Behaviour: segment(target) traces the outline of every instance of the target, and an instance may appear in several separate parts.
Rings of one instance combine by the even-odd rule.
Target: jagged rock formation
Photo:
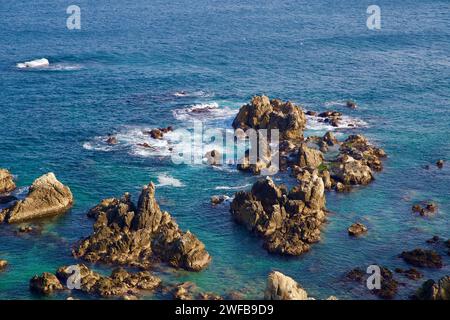
[[[53,173],[48,173],[35,180],[30,188],[28,193],[25,199],[17,201],[9,208],[3,210],[0,214],[0,221],[4,220],[9,223],[14,223],[21,222],[26,220],[50,216],[58,215],[63,213],[70,209],[73,203],[73,196],[69,188],[58,181]]]
[[[299,255],[309,250],[311,244],[320,240],[320,226],[325,219],[325,201],[323,180],[317,175],[317,171],[313,171],[302,181],[288,193],[284,186],[277,186],[270,178],[260,179],[253,186],[250,192],[237,192],[231,206],[230,210],[234,219],[259,235],[264,238],[264,246],[269,252],[290,255]]]
[[[154,261],[162,261],[167,262],[174,267],[194,271],[199,271],[207,267],[212,259],[206,250],[204,244],[191,233],[182,231],[168,212],[162,211],[155,199],[155,185],[151,183],[143,188],[136,207],[131,200],[129,194],[125,194],[121,199],[112,198],[104,200],[88,212],[88,216],[96,219],[94,226],[94,233],[82,241],[74,251],[74,256],[88,261],[122,265],[133,265],[148,268]]]
[[[16,186],[14,181],[14,177],[12,175],[8,170],[4,169],[0,169],[0,193],[4,193],[12,191],[16,188]]]

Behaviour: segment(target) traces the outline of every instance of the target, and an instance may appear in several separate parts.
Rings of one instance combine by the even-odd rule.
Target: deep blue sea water
[[[435,235],[448,239],[450,235],[450,1],[412,0],[376,1],[382,11],[382,29],[374,32],[366,27],[366,9],[374,1],[356,0],[330,1],[301,1],[194,0],[75,1],[81,8],[81,30],[69,31],[66,27],[66,8],[72,1],[0,1],[0,167],[7,168],[17,175],[18,186],[28,186],[37,177],[51,171],[73,190],[76,202],[72,210],[60,218],[40,221],[44,229],[41,235],[15,236],[16,226],[0,225],[0,258],[10,261],[10,267],[0,275],[0,299],[39,299],[28,292],[28,281],[33,275],[75,262],[70,253],[72,243],[92,232],[92,223],[84,213],[105,197],[118,196],[129,190],[136,198],[142,185],[155,180],[160,205],[175,217],[182,228],[191,230],[205,243],[214,260],[209,268],[199,274],[170,270],[162,275],[167,282],[194,281],[201,289],[224,294],[232,290],[242,291],[248,298],[262,298],[268,272],[276,268],[295,279],[314,297],[322,299],[334,294],[341,299],[374,299],[365,289],[342,281],[343,275],[352,268],[377,263],[392,268],[406,266],[397,254],[417,247],[432,248],[425,241]],[[208,120],[210,125],[226,128],[230,126],[235,111],[255,94],[288,99],[314,110],[336,109],[368,124],[353,130],[339,130],[341,138],[350,133],[363,133],[389,154],[384,171],[376,176],[376,182],[347,194],[327,193],[327,206],[332,212],[322,234],[322,241],[301,257],[290,259],[267,254],[257,238],[232,221],[227,206],[211,207],[209,198],[217,193],[231,195],[237,190],[221,188],[249,185],[255,178],[234,170],[219,170],[204,166],[175,165],[166,157],[155,157],[131,145],[141,137],[135,134],[141,129],[165,126],[189,127],[189,120],[174,118],[173,111],[196,104],[217,103],[224,112]],[[410,212],[413,202],[433,199],[440,206],[437,215],[430,218],[417,217]],[[49,59],[54,68],[39,70],[16,69],[16,63],[44,57]],[[369,235],[356,240],[348,237],[346,228],[357,219],[369,226]],[[445,268],[438,270],[423,269],[426,278],[437,279],[448,273],[450,260],[441,247],[435,246],[444,256]],[[397,298],[407,298],[420,283],[397,277],[403,282]],[[98,141],[110,133],[118,133],[122,141],[117,147],[107,148]],[[354,99],[360,107],[353,112],[338,104],[348,99]],[[158,182],[164,174],[183,183],[178,187]],[[447,159],[447,164],[441,171],[434,166],[436,159]],[[190,96],[178,97],[173,94],[185,90]],[[308,130],[308,135],[325,132]],[[279,182],[290,178],[280,175]],[[106,272],[110,269],[94,266]]]

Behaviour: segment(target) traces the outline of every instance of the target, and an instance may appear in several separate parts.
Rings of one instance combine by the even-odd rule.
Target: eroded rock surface
[[[13,175],[7,170],[5,169],[0,169],[0,193],[4,193],[12,191],[16,188]]]
[[[274,271],[269,274],[267,282],[267,286],[265,292],[265,300],[308,300],[308,295],[306,291],[293,279],[277,271]]]
[[[313,171],[308,178],[302,181],[289,192],[284,186],[278,186],[269,178],[264,178],[257,181],[249,192],[237,192],[230,208],[233,218],[239,223],[264,238],[264,246],[269,252],[290,255],[299,255],[309,250],[311,244],[320,240],[320,227],[325,219],[325,201],[323,180],[317,175],[317,171]]]
[[[436,282],[431,279],[425,282],[417,291],[414,298],[421,300],[450,300],[450,276],[447,275]]]
[[[59,215],[70,209],[73,203],[73,196],[69,188],[58,181],[53,173],[48,173],[35,180],[31,186],[25,199],[17,201],[9,208],[5,209],[0,213],[8,223],[15,223],[37,218]]]
[[[154,261],[165,261],[174,267],[194,271],[199,271],[207,267],[211,259],[202,242],[189,231],[183,232],[169,213],[161,210],[155,199],[155,185],[151,183],[143,188],[136,207],[131,200],[129,194],[125,194],[121,199],[112,198],[103,200],[100,204],[90,210],[87,215],[96,219],[94,226],[94,233],[82,241],[74,251],[74,256],[93,262],[123,265],[134,265],[148,268]]]

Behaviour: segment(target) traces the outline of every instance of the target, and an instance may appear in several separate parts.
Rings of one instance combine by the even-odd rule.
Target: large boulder
[[[372,171],[370,167],[366,165],[363,161],[355,159],[348,155],[344,155],[339,161],[338,165],[332,168],[332,177],[336,180],[346,185],[365,185],[369,183],[374,179]]]
[[[261,236],[264,240],[264,246],[269,252],[287,255],[299,255],[309,250],[311,244],[320,240],[320,227],[325,219],[325,201],[323,180],[317,174],[315,170],[308,180],[304,180],[289,192],[284,186],[278,186],[269,178],[261,179],[257,181],[249,192],[237,192],[231,204],[230,210],[235,221],[243,225],[249,230]]]
[[[437,282],[431,279],[425,282],[417,291],[414,298],[421,300],[450,300],[450,276],[446,275]]]
[[[58,181],[53,173],[48,173],[35,180],[29,190],[25,199],[17,201],[13,206],[4,210],[1,214],[4,215],[5,221],[9,223],[16,223],[31,219],[58,215],[63,213],[70,209],[73,203],[73,196],[69,188]]]
[[[0,193],[4,193],[12,191],[16,188],[13,175],[7,170],[5,169],[0,169]]]
[[[265,292],[265,300],[308,300],[308,295],[306,291],[293,279],[277,271],[274,271],[269,274],[267,282],[267,286]]]
[[[303,140],[303,132],[306,126],[306,117],[301,108],[290,102],[285,102],[276,99],[271,100],[266,96],[254,96],[250,103],[242,106],[233,122],[233,126],[234,130],[239,128],[245,130],[250,129],[278,129],[279,131],[281,140],[290,140],[299,141]]]
[[[306,145],[306,143],[302,143],[299,148],[298,155],[298,161],[297,165],[300,167],[309,167],[316,168],[320,166],[323,162],[324,158],[322,152],[318,150],[311,148]]]
[[[155,199],[155,185],[151,183],[142,189],[137,205],[132,202],[129,194],[125,194],[121,199],[106,199],[88,212],[88,216],[96,219],[94,226],[94,233],[82,241],[73,252],[75,257],[79,257],[91,262],[98,262],[121,265],[132,265],[147,268],[155,261],[164,261],[177,268],[181,268],[192,271],[199,271],[207,267],[211,259],[202,242],[190,232],[183,232],[169,213],[161,210]]]

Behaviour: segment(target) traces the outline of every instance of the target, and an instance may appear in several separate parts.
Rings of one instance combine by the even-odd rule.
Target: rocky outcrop
[[[367,232],[367,227],[363,225],[364,224],[358,222],[351,225],[348,229],[348,234],[351,236],[359,236]]]
[[[82,241],[73,252],[75,257],[82,258],[91,262],[98,262],[121,265],[133,265],[148,268],[154,261],[165,261],[174,267],[194,271],[199,271],[207,267],[211,259],[203,243],[188,231],[182,232],[169,213],[161,210],[155,199],[155,185],[151,183],[142,189],[137,206],[132,202],[129,194],[125,194],[121,199],[112,198],[104,200],[88,212],[88,216],[96,219],[94,226],[94,233]]]
[[[412,206],[412,211],[416,213],[418,213],[422,216],[426,216],[432,214],[434,214],[438,209],[438,207],[436,203],[432,202],[425,202],[427,201],[416,204]]]
[[[350,135],[342,144],[340,148],[341,155],[347,155],[358,161],[363,165],[369,166],[372,170],[377,171],[381,171],[383,168],[382,159],[386,157],[386,152],[382,149],[371,145],[365,137],[361,135]]]
[[[365,185],[370,183],[374,178],[371,170],[369,166],[365,165],[362,161],[357,160],[348,155],[344,155],[339,161],[339,165],[332,168],[332,178],[346,185]]]
[[[12,191],[16,188],[13,175],[7,170],[5,169],[0,169],[0,193],[4,193]]]
[[[143,271],[135,273],[131,273],[121,267],[114,270],[109,277],[103,276],[98,273],[91,270],[84,264],[79,264],[74,266],[64,266],[59,268],[55,274],[46,272],[39,276],[34,276],[30,281],[30,289],[38,293],[45,294],[50,294],[57,290],[72,289],[79,290],[87,294],[105,297],[113,296],[120,297],[126,297],[136,295],[142,290],[148,291],[156,289],[160,285],[161,280],[147,271]]]
[[[264,246],[269,252],[290,255],[299,255],[309,250],[311,244],[320,240],[320,227],[325,219],[325,201],[323,180],[318,175],[316,169],[312,173],[308,173],[300,183],[289,192],[284,186],[278,186],[269,178],[260,179],[254,184],[250,192],[237,192],[229,210],[236,221],[264,238]]]
[[[308,295],[306,291],[293,279],[277,271],[274,271],[269,274],[267,282],[267,286],[265,292],[265,300],[308,300]]]
[[[443,265],[442,258],[436,251],[432,250],[415,249],[411,251],[405,251],[399,256],[402,258],[408,263],[414,266],[418,267],[441,268]]]
[[[302,143],[299,148],[298,153],[298,158],[297,165],[300,167],[306,167],[317,168],[323,163],[324,159],[322,152],[318,150],[316,150],[307,146],[306,143]]]
[[[70,209],[73,203],[73,196],[69,188],[58,181],[53,173],[48,173],[34,181],[25,199],[17,201],[9,208],[3,210],[0,214],[4,216],[4,220],[9,223],[15,223],[37,218],[59,215]]]
[[[278,129],[280,134],[280,140],[303,141],[303,132],[306,126],[306,118],[301,108],[290,102],[285,102],[275,99],[271,100],[266,96],[254,96],[250,103],[242,106],[233,122],[233,128],[246,130],[251,128],[254,129]]]
[[[54,274],[46,272],[44,272],[41,276],[36,275],[31,279],[29,284],[30,288],[31,291],[42,294],[50,294],[58,290],[63,290],[64,288],[60,281],[59,280]]]
[[[446,275],[437,282],[431,279],[425,282],[417,291],[414,297],[419,300],[450,300],[450,276]]]
[[[142,133],[150,135],[151,138],[154,139],[160,140],[163,139],[164,135],[169,132],[171,132],[173,131],[173,127],[169,126],[170,127],[162,128],[156,128],[149,131],[145,131]]]

